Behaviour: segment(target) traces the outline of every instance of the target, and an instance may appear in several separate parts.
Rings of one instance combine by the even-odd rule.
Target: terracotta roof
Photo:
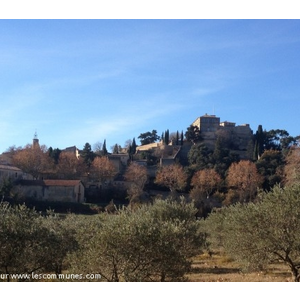
[[[81,182],[80,180],[21,180],[20,183],[21,185],[34,186],[75,186]]]
[[[18,172],[22,171],[22,170],[14,166],[6,164],[0,164],[0,169],[5,170],[18,171]]]
[[[44,180],[45,184],[45,185],[50,186],[74,186],[80,183],[82,181],[78,180]]]

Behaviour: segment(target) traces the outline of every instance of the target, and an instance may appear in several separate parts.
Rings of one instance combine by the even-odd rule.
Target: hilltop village
[[[106,205],[112,201],[121,203],[125,200],[146,201],[157,194],[172,193],[190,193],[193,187],[192,177],[201,170],[214,170],[219,178],[218,186],[211,186],[211,192],[204,191],[200,197],[214,199],[210,197],[217,192],[219,198],[214,205],[218,205],[228,199],[228,187],[225,182],[229,167],[234,163],[245,161],[256,163],[265,150],[284,150],[296,143],[296,138],[290,137],[286,131],[282,130],[263,131],[261,125],[255,135],[248,124],[237,125],[233,122],[221,121],[218,116],[206,114],[196,119],[188,128],[186,132],[170,133],[168,129],[159,137],[156,130],[139,135],[141,145],[137,145],[134,138],[125,149],[116,144],[111,154],[106,150],[106,140],[101,148],[93,151],[88,142],[81,151],[75,145],[62,150],[49,148],[41,145],[36,133],[34,137],[32,144],[20,149],[11,149],[0,156],[0,179],[2,183],[6,177],[14,183],[10,194],[23,198],[50,201],[58,201],[82,203],[86,202]],[[176,173],[171,166],[180,166],[181,170],[185,175],[182,184],[171,186],[166,183],[170,181],[178,181],[178,178],[170,179],[166,177],[158,179],[163,169],[169,167],[169,174]],[[278,176],[275,182],[281,181],[279,169],[274,171]],[[136,170],[132,170],[132,165],[136,166]],[[230,198],[242,197],[235,195]],[[283,168],[279,163],[277,167]]]
[[[110,154],[106,148],[106,141],[92,150],[91,145],[87,142],[81,150],[74,146],[63,149],[49,148],[41,144],[36,133],[31,144],[21,148],[12,147],[0,156],[0,205],[1,217],[2,274],[6,275],[0,279],[9,281],[14,278],[8,274],[36,275],[25,280],[30,281],[49,279],[56,281],[66,280],[127,281],[193,281],[196,273],[201,282],[208,270],[212,270],[217,282],[224,279],[224,266],[221,261],[230,261],[230,270],[246,279],[245,267],[250,266],[260,271],[262,266],[271,274],[275,274],[274,263],[280,270],[289,269],[292,276],[284,274],[283,279],[300,281],[299,252],[300,209],[299,200],[300,156],[299,137],[292,137],[286,130],[278,129],[265,131],[260,124],[254,134],[249,124],[237,125],[229,121],[220,122],[220,117],[205,114],[194,121],[185,131],[170,133],[168,129],[159,136],[155,130],[139,134],[140,145],[136,145],[135,138],[123,148],[115,144]],[[96,274],[92,279],[81,274]],[[232,258],[235,264],[232,269]]]

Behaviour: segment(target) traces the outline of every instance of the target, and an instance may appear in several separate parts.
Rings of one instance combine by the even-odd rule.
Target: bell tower
[[[33,140],[32,147],[33,148],[39,147],[39,141],[36,130],[35,132]]]

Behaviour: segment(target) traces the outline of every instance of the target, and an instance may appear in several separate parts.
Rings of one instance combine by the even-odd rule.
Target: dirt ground
[[[196,257],[193,263],[192,272],[188,276],[188,281],[193,282],[289,282],[293,281],[291,275],[291,274],[286,266],[282,264],[276,264],[268,266],[267,270],[260,272],[254,272],[244,273],[241,269],[235,262],[221,254],[217,253],[212,255],[212,258],[207,254],[203,254]]]

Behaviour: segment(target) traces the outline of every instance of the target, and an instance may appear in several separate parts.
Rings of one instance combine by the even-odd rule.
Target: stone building
[[[0,164],[0,182],[4,179],[8,179],[8,178],[14,181],[21,179],[25,179],[23,178],[27,176],[26,175],[22,170],[12,165],[6,164]]]
[[[233,144],[235,144],[239,150],[246,150],[251,140],[253,135],[253,131],[251,129],[249,124],[244,124],[236,126],[236,124],[234,123],[229,122],[225,121],[227,122],[222,122],[220,125],[220,129],[225,131],[228,132]]]
[[[68,147],[61,151],[63,152],[70,153],[75,155],[77,159],[80,157],[80,150],[75,146],[70,146],[72,147]]]
[[[216,115],[210,115],[206,114],[203,116],[199,117],[194,121],[192,125],[195,126],[197,126],[202,134],[213,133],[217,131],[219,129],[220,125],[220,118],[215,116]]]
[[[79,180],[20,180],[17,185],[18,193],[25,197],[29,197],[34,198],[38,200],[53,201],[59,201],[72,202],[83,203],[85,198],[84,194],[85,190],[83,183]]]
[[[193,126],[197,126],[199,129],[204,142],[208,147],[213,148],[217,139],[219,136],[225,138],[230,141],[233,146],[236,150],[245,151],[247,148],[252,138],[253,134],[249,124],[245,124],[236,126],[236,123],[227,121],[221,122],[219,117],[212,115],[205,114],[205,115],[197,118],[192,124]]]
[[[125,153],[127,154],[109,154],[108,157],[109,161],[113,163],[114,166],[117,173],[121,173],[121,175],[125,171],[129,161],[129,154]]]

